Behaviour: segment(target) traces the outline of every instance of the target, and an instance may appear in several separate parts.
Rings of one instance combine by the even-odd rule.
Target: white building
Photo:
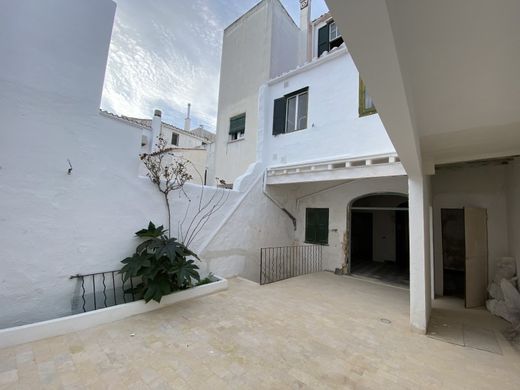
[[[217,175],[225,176],[226,164],[235,164],[228,177],[233,182],[249,162],[255,160],[257,169],[265,171],[264,192],[295,223],[294,243],[325,243],[325,267],[393,282],[410,284],[410,314],[412,328],[424,333],[427,326],[432,299],[442,295],[458,296],[467,308],[485,304],[487,284],[494,276],[496,261],[503,257],[520,255],[515,238],[518,230],[516,217],[517,161],[520,145],[518,110],[514,108],[520,88],[517,81],[504,83],[512,65],[520,61],[513,39],[507,32],[514,24],[512,19],[499,26],[494,23],[501,19],[492,5],[479,4],[476,21],[463,11],[470,5],[461,2],[456,8],[457,16],[447,21],[447,30],[430,15],[447,14],[448,3],[415,4],[393,1],[386,10],[383,2],[331,1],[332,14],[343,19],[333,21],[327,14],[310,23],[309,16],[310,2],[302,1],[300,33],[295,33],[292,21],[282,17],[275,28],[288,31],[282,35],[267,28],[268,43],[264,64],[276,64],[279,75],[266,65],[258,72],[250,72],[250,78],[233,68],[240,58],[251,58],[251,47],[236,44],[234,35],[247,38],[248,31],[258,37],[256,22],[261,15],[283,14],[278,0],[264,0],[227,29],[224,35],[216,156]],[[477,34],[484,25],[493,26],[485,42],[495,55],[485,55],[484,65],[480,66],[479,45],[464,46],[464,37],[449,38],[462,28],[469,34]],[[247,104],[243,94],[228,98],[236,85],[249,85]],[[269,48],[281,44],[292,47],[281,54]],[[232,153],[243,144],[240,160]],[[378,25],[372,33],[367,33],[366,26]],[[258,111],[252,106],[258,97]],[[361,78],[355,66],[362,68]],[[420,49],[424,42],[429,51]],[[251,150],[255,143],[256,159]]]
[[[191,129],[191,118],[190,116],[191,104],[189,104],[185,121],[184,129],[162,121],[162,113],[158,110],[155,111],[154,116],[159,118],[158,120],[137,118],[125,116],[120,116],[101,110],[101,114],[109,118],[123,122],[132,126],[136,126],[143,129],[141,147],[141,153],[149,153],[157,142],[157,137],[160,136],[167,142],[167,147],[174,149],[175,156],[189,161],[188,168],[192,178],[191,182],[202,184],[206,184],[210,164],[213,164],[213,144],[215,140],[215,134],[208,131],[201,126],[197,128]],[[160,126],[155,133],[153,126]]]
[[[296,67],[298,52],[298,41],[299,29],[278,0],[268,0],[260,2],[244,15],[225,29],[222,52],[216,139],[215,146],[215,172],[210,177],[217,177],[229,183],[234,183],[236,179],[244,173],[248,166],[256,161],[256,154],[258,127],[258,92],[261,85],[280,74]],[[285,39],[278,39],[281,35]]]
[[[376,1],[328,0],[336,26],[327,15],[311,23],[307,1],[302,1],[301,29],[295,25],[277,0],[264,0],[225,30],[216,145],[215,175],[235,185],[227,204],[205,228],[193,248],[200,255],[203,269],[225,277],[239,275],[258,280],[259,249],[305,242],[324,245],[324,269],[368,273],[404,283],[409,267],[411,328],[425,332],[433,298],[461,288],[467,306],[482,305],[498,257],[513,256],[519,259],[520,194],[520,115],[517,107],[520,96],[518,33],[519,2],[501,0],[502,8],[482,0],[420,2],[401,0]],[[115,7],[112,0],[57,0],[44,4],[28,0],[6,3],[0,17],[0,114],[3,118],[0,145],[0,181],[2,273],[0,277],[0,328],[71,314],[80,286],[68,276],[116,269],[135,247],[133,233],[151,220],[160,224],[167,220],[160,196],[138,169],[144,129],[98,113]],[[455,255],[443,219],[457,232],[464,230],[463,266],[446,267]],[[185,210],[191,202],[175,195],[172,206]],[[358,67],[377,108],[376,114],[354,64]],[[161,131],[159,114],[152,120],[152,135]],[[198,199],[193,185],[187,186],[191,199]],[[183,213],[172,215],[176,226]],[[340,44],[338,31],[347,44]]]
[[[311,22],[310,5],[301,5],[301,32],[282,36],[273,32],[272,45],[285,45],[293,48],[282,53],[273,50],[266,63],[278,65],[277,74],[259,86],[255,94],[251,94],[248,104],[228,102],[227,91],[236,92],[234,85],[259,85],[258,73],[249,73],[251,80],[247,81],[247,75],[228,70],[227,65],[236,63],[230,58],[249,58],[250,47],[233,44],[235,38],[231,32],[240,29],[239,37],[255,30],[257,21],[264,13],[282,15],[275,28],[292,31],[295,27],[278,0],[264,0],[225,30],[216,155],[217,176],[231,177],[245,173],[248,161],[255,161],[257,169],[264,172],[264,192],[294,223],[293,242],[297,244],[309,243],[324,244],[324,267],[332,271],[339,269],[390,278],[406,284],[408,276],[407,182],[403,168],[393,146],[362,82],[353,60],[331,15],[326,14]],[[240,160],[233,159],[232,150],[241,145],[256,145],[256,150],[242,151]],[[352,209],[353,201],[368,196],[362,209]],[[226,176],[226,167],[233,164],[235,174]],[[356,225],[352,229],[349,218],[354,218]],[[256,107],[252,107],[253,100],[258,102]]]
[[[139,155],[142,151],[143,135],[151,132],[146,126],[114,118],[99,111],[116,4],[111,0],[55,0],[48,2],[19,0],[5,3],[0,14],[0,114],[3,118],[0,133],[0,255],[2,266],[0,277],[0,329],[66,316],[81,310],[81,283],[69,276],[121,269],[121,259],[133,254],[136,244],[134,233],[151,222],[166,225],[167,217],[162,196],[142,173]],[[212,272],[225,277],[259,271],[247,268],[246,258],[256,254],[261,246],[290,244],[291,223],[262,193],[259,175],[242,179],[234,191],[225,190],[226,203],[203,228],[191,247],[203,260],[199,263],[202,275]],[[178,236],[178,225],[193,217],[199,198],[208,201],[218,190],[206,187],[202,196],[200,185],[188,183],[182,193],[171,194],[173,236]],[[275,223],[276,227],[265,231],[250,222],[252,209]],[[156,115],[152,127],[157,135],[161,132],[160,118]],[[203,129],[194,129],[198,138],[205,134]]]

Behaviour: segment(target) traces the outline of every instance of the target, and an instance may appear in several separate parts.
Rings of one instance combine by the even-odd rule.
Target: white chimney
[[[152,130],[152,135],[150,145],[150,151],[153,152],[158,149],[157,148],[158,139],[161,135],[162,121],[162,114],[161,110],[156,109],[154,112],[154,116],[153,117],[151,126]]]
[[[190,131],[191,129],[191,120],[190,115],[191,107],[191,103],[188,103],[187,111],[187,115],[185,119],[184,126],[184,130],[186,131]]]
[[[311,0],[300,0],[300,38],[299,51],[300,65],[301,65],[312,60],[312,36],[311,13]]]

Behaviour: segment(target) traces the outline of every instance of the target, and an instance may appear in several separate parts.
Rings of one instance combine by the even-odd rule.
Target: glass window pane
[[[295,121],[296,117],[296,96],[292,97],[287,100],[287,105],[286,126],[286,132],[290,132],[295,130],[296,129],[296,125]]]
[[[374,104],[370,96],[365,92],[365,110],[369,110],[374,108]]]
[[[307,127],[307,122],[308,100],[308,93],[304,93],[298,96],[299,101],[298,102],[298,114],[297,129],[299,130],[308,128]]]
[[[336,24],[334,21],[332,24],[331,22],[329,29],[330,27],[330,35],[329,40],[331,41],[337,38],[337,29]]]

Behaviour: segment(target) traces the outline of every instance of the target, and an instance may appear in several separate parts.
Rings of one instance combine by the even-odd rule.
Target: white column
[[[408,180],[409,190],[409,214],[410,230],[409,234],[410,246],[410,323],[412,330],[421,333],[425,333],[427,329],[431,308],[431,269],[430,246],[430,236],[431,222],[430,213],[431,203],[430,176],[410,176]]]
[[[158,139],[161,134],[162,116],[162,112],[159,110],[155,110],[151,125],[152,129],[150,147],[151,152],[154,152],[157,148]]]

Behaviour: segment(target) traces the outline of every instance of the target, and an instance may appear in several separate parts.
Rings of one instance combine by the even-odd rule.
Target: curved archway
[[[347,256],[347,261],[349,273],[356,275],[373,278],[381,281],[403,285],[409,285],[409,233],[408,210],[408,195],[400,193],[370,193],[352,200],[348,207],[348,227],[349,241]]]

